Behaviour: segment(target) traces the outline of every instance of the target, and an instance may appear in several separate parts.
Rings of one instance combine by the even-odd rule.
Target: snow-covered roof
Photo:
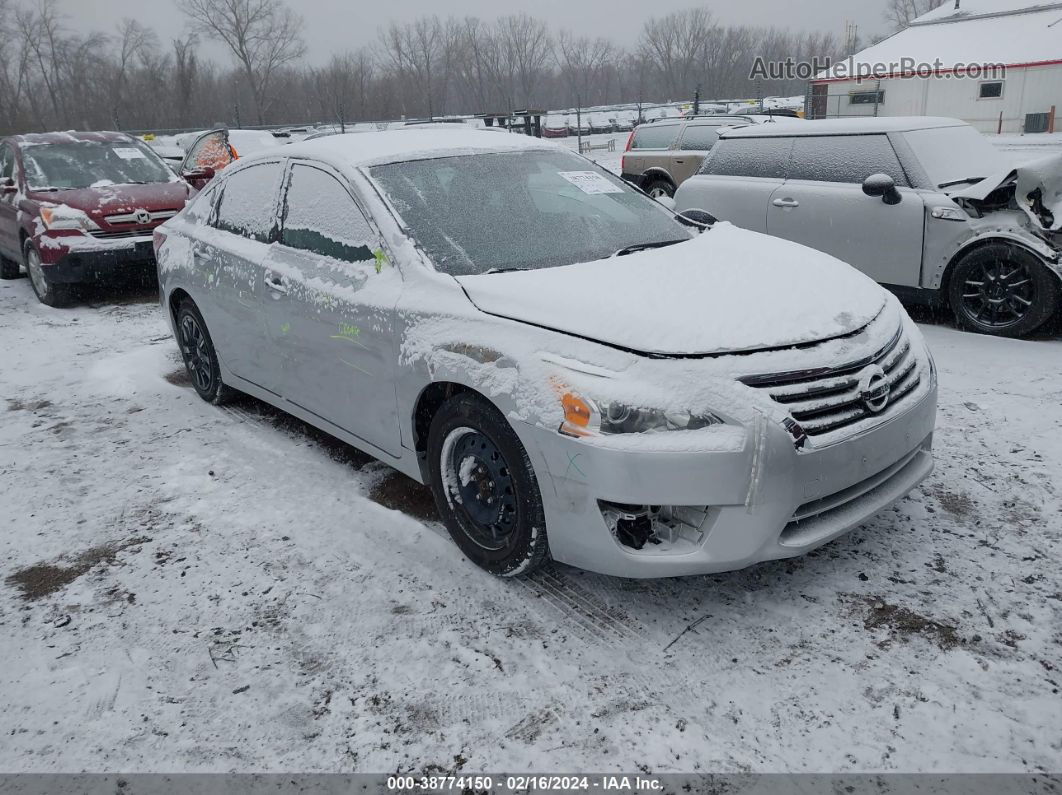
[[[1032,2],[1028,0],[962,0],[958,11],[950,1],[915,20],[909,27],[837,64],[820,75],[818,79],[841,79],[858,77],[860,66],[889,65],[882,76],[892,76],[904,73],[903,63],[940,64],[941,71],[949,71],[959,64],[1003,64],[1009,66],[1062,62],[1062,2]]]
[[[848,118],[816,120],[801,124],[763,124],[729,129],[720,133],[720,137],[728,138],[831,135],[888,133],[956,126],[965,126],[965,122],[957,119],[944,117],[851,117]]]
[[[340,164],[357,167],[388,162],[423,159],[449,155],[539,149],[566,149],[558,145],[523,135],[483,129],[479,130],[455,125],[456,129],[404,129],[391,131],[339,134],[290,144],[283,149],[284,156],[318,158]]]

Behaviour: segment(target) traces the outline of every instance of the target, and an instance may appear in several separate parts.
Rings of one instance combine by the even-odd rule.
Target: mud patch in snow
[[[118,552],[150,542],[150,537],[134,537],[123,541],[114,542],[88,549],[70,558],[68,562],[43,562],[20,569],[6,578],[7,584],[20,590],[22,599],[32,601],[46,597],[61,590],[97,566],[115,564],[118,560]]]

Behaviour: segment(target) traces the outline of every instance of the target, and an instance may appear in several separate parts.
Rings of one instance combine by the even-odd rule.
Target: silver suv
[[[715,143],[722,128],[756,123],[748,116],[713,115],[705,117],[673,118],[639,125],[630,135],[622,161],[622,177],[646,191],[652,198],[673,197],[678,186],[700,169],[705,157]]]
[[[1016,166],[972,127],[953,118],[904,118],[827,120],[789,126],[757,126],[725,131],[698,174],[682,185],[675,197],[677,211],[697,209],[740,226],[814,247],[848,262],[905,299],[947,304],[963,327],[985,333],[1018,337],[1034,332],[1058,311],[1062,289],[1060,257],[1062,209],[1051,206],[1054,194],[1043,182],[1058,177],[1058,162]]]

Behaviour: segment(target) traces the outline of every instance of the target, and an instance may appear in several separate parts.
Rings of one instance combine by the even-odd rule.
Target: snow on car
[[[235,389],[254,395],[371,454],[432,489],[452,538],[470,559],[493,574],[529,573],[549,557],[590,570],[636,578],[726,570],[803,553],[836,537],[905,495],[930,472],[937,378],[922,337],[893,297],[848,266],[818,252],[723,225],[699,234],[648,197],[564,147],[519,136],[413,130],[327,137],[241,160],[155,236],[162,298],[189,373],[201,398],[220,403]]]

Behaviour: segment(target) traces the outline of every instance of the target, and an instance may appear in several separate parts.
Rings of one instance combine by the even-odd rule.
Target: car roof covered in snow
[[[571,151],[565,147],[523,135],[487,130],[480,130],[455,125],[456,129],[404,129],[391,131],[339,134],[295,143],[284,147],[283,154],[288,157],[304,157],[323,160],[338,165],[358,167],[394,162],[470,154],[549,149]],[[274,150],[260,153],[264,157],[277,154]],[[259,152],[251,157],[258,158]]]
[[[1033,0],[963,0],[959,7],[947,2],[919,17],[907,28],[833,66],[816,77],[820,80],[836,80],[853,79],[860,65],[888,65],[890,70],[883,77],[902,73],[905,63],[941,64],[941,69],[948,72],[960,64],[1003,64],[1009,66],[1057,62],[1062,48],[1062,25],[1058,25],[1062,4],[1055,2],[1037,2]]]
[[[77,142],[87,142],[106,143],[127,142],[133,139],[125,133],[110,131],[92,132],[65,131],[61,132],[31,133],[13,136],[13,140],[21,144],[53,144]]]
[[[775,137],[874,134],[960,126],[965,126],[965,122],[957,119],[944,117],[867,117],[863,118],[829,119],[811,121],[805,124],[765,124],[729,129],[720,133],[721,138]]]

